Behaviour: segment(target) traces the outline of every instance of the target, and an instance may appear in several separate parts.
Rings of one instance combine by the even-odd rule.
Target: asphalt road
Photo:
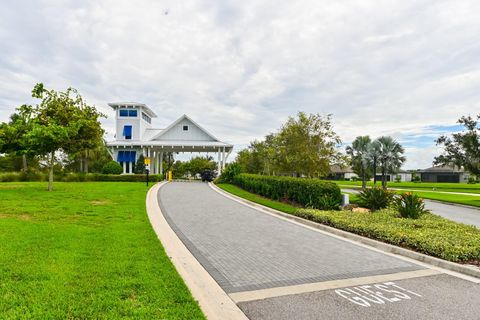
[[[426,199],[425,200],[425,207],[433,213],[448,219],[454,221],[470,225],[474,225],[480,228],[480,209],[472,207],[463,206],[457,205],[452,205]],[[342,189],[342,192],[353,193],[359,193],[359,191],[354,189]]]
[[[207,184],[174,182],[166,184],[159,190],[158,199],[164,215],[174,231],[201,264],[250,319],[457,319],[480,319],[480,286],[477,281],[455,277],[410,260],[382,252],[272,215],[233,200],[212,190]]]

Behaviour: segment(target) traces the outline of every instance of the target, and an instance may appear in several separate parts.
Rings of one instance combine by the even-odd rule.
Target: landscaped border
[[[296,216],[291,213],[287,213],[276,210],[266,206],[268,202],[261,204],[257,203],[252,197],[248,200],[232,193],[230,193],[211,183],[210,182],[210,187],[219,193],[231,198],[249,205],[283,217],[308,226],[351,240],[379,249],[386,252],[396,254],[435,266],[451,271],[456,272],[477,278],[480,278],[480,268],[473,266],[460,264],[434,257],[414,251],[389,244],[332,227],[315,222]],[[276,202],[272,200],[267,199],[265,200]]]

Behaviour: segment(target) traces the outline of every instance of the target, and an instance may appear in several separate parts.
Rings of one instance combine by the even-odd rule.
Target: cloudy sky
[[[113,114],[106,104],[113,101],[136,101],[148,104],[159,116],[155,121],[156,126],[165,127],[185,112],[215,135],[241,149],[251,141],[277,129],[287,117],[301,111],[333,115],[335,129],[345,143],[349,143],[358,135],[392,135],[406,147],[408,160],[404,168],[420,168],[429,166],[438,150],[433,141],[440,134],[459,130],[456,121],[461,115],[480,113],[480,0],[321,1],[317,0],[275,1],[254,0],[110,1],[39,1],[3,0],[0,4],[0,121],[6,121],[17,105],[33,102],[29,94],[35,83],[42,82],[48,87],[63,90],[69,86],[76,87],[87,100],[109,116],[103,125],[111,137],[113,129]]]

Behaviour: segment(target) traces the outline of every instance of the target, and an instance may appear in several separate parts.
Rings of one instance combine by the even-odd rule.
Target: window
[[[188,125],[184,125],[183,127],[183,131],[188,131],[189,129]]]
[[[149,116],[142,112],[142,119],[146,121],[147,123],[151,123],[151,118]]]
[[[126,139],[132,139],[132,126],[130,125],[125,125],[123,131],[123,135],[125,138]]]
[[[118,151],[117,160],[117,162],[123,163],[124,162],[135,162],[136,160],[136,151]]]
[[[138,114],[136,109],[120,109],[119,112],[120,117],[137,117]]]

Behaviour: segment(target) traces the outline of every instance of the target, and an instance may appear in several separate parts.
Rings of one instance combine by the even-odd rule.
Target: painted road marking
[[[387,282],[380,284],[366,285],[339,289],[335,290],[335,293],[351,302],[364,307],[369,307],[376,304],[382,304],[399,302],[403,300],[410,300],[415,297],[422,297],[420,294],[404,288],[392,282]]]
[[[366,286],[375,283],[387,283],[394,281],[436,275],[443,273],[435,269],[423,269],[419,270],[391,274],[371,276],[320,282],[289,286],[264,289],[249,291],[237,292],[229,294],[230,298],[236,303],[251,301],[289,295],[328,290],[357,286]]]

